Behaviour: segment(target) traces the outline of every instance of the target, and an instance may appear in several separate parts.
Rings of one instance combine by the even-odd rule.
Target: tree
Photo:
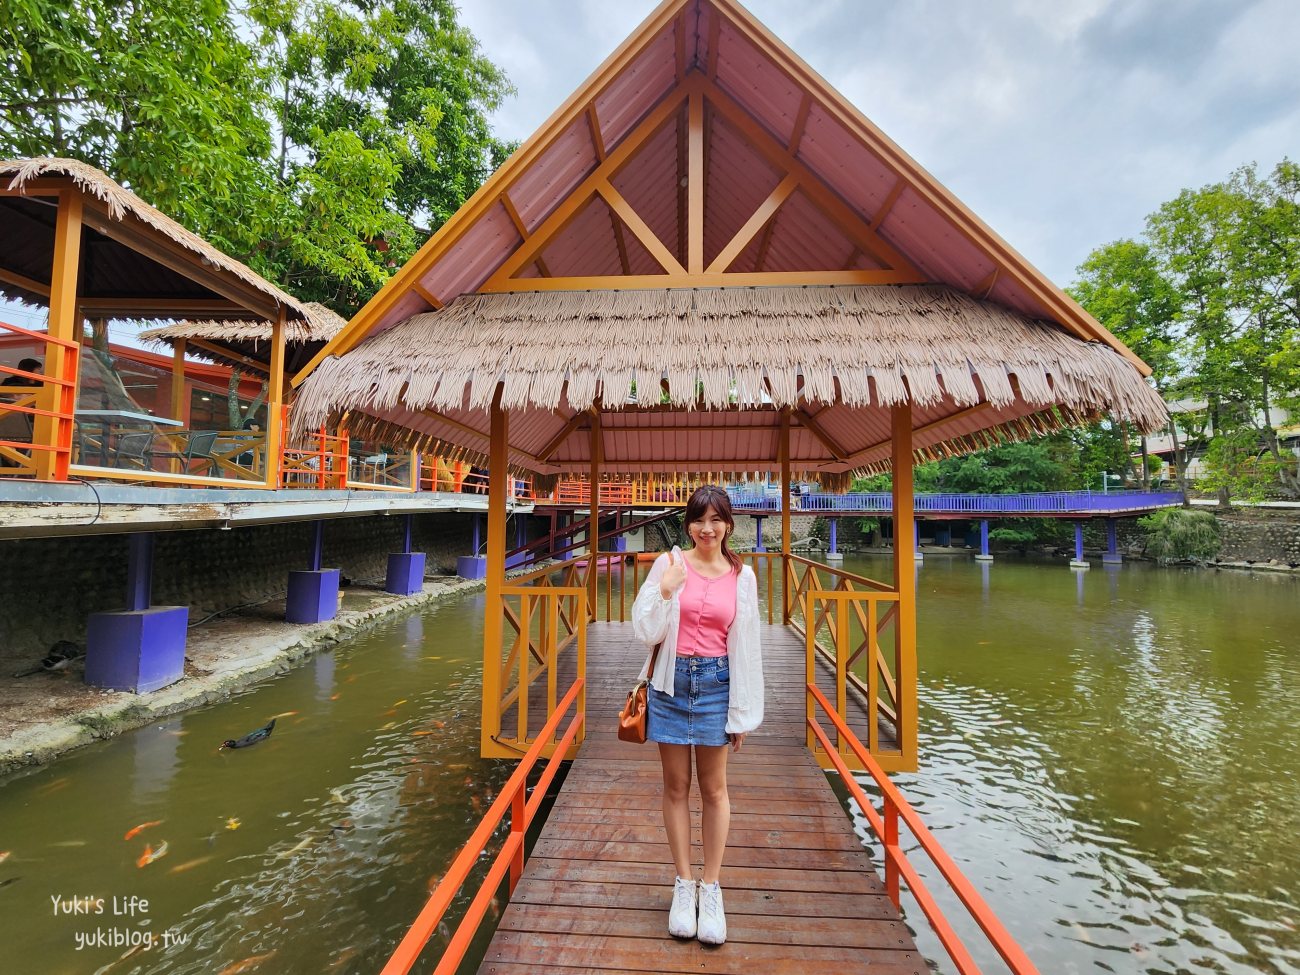
[[[1178,373],[1174,327],[1181,310],[1179,292],[1161,271],[1158,260],[1149,245],[1128,239],[1123,239],[1094,250],[1078,269],[1080,278],[1069,290],[1087,311],[1145,361],[1152,368],[1151,383],[1164,397]],[[1184,483],[1184,464],[1177,440],[1177,428],[1171,424],[1175,465],[1180,484]],[[1141,485],[1147,487],[1147,443],[1144,435],[1141,439]],[[1116,429],[1123,439],[1124,464],[1128,464],[1128,432],[1117,425]]]
[[[0,21],[0,153],[9,156],[63,155],[94,164],[184,225],[303,299],[324,301],[345,315],[351,315],[478,186],[510,149],[491,136],[486,116],[510,89],[501,71],[482,55],[473,36],[459,24],[451,0],[195,0],[10,0]]]
[[[274,95],[270,100],[278,141],[271,174],[282,195],[295,203],[283,213],[267,243],[263,262],[304,297],[323,301],[342,311],[353,310],[415,252],[430,228],[443,224],[506,156],[510,148],[492,137],[486,117],[511,90],[501,70],[482,55],[474,36],[457,22],[455,5],[446,0],[250,0],[248,15],[260,29],[260,58]],[[299,214],[309,216],[309,234],[300,233]]]
[[[55,155],[76,158],[99,167],[196,232],[225,240],[229,224],[263,209],[261,164],[270,148],[262,75],[253,50],[239,38],[226,0],[78,0],[10,0],[0,24],[4,69],[0,74],[0,152],[11,157]]]
[[[1163,563],[1174,561],[1203,561],[1213,558],[1221,547],[1218,524],[1213,515],[1206,511],[1182,508],[1168,508],[1139,519],[1138,526],[1145,531],[1145,552]]]

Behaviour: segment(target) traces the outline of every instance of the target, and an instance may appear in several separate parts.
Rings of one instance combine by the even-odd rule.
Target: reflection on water
[[[1300,788],[1297,784],[1300,590],[1295,579],[1127,566],[1074,574],[1062,563],[976,562],[932,557],[919,567],[922,771],[900,778],[906,793],[1046,975],[1061,973],[1300,973],[1295,890],[1300,883]],[[380,627],[236,698],[74,753],[49,768],[9,778],[0,790],[0,910],[5,921],[4,972],[206,975],[246,962],[246,971],[347,973],[377,970],[489,803],[510,767],[477,759],[482,593]],[[248,749],[218,751],[220,741],[260,728],[277,716],[271,739]],[[50,897],[104,899],[105,914],[56,914]],[[908,915],[929,958],[944,957],[913,906]],[[887,566],[848,559],[845,568],[887,579]],[[76,946],[97,931],[127,939],[116,946]],[[132,895],[148,900],[147,910],[114,914]],[[1001,970],[985,948],[975,950],[987,973]],[[146,934],[159,941],[122,959]]]
[[[1299,704],[1300,587],[1294,579],[1129,565],[1073,574],[1065,566],[1001,560],[990,567],[930,558],[920,579],[921,771],[898,782],[1044,973],[1300,972],[1296,893],[1300,880]],[[943,957],[916,907],[908,913],[927,957]],[[1000,971],[998,960],[986,950],[976,954],[986,971]],[[861,560],[850,571],[881,569]]]
[[[0,910],[5,918],[4,973],[210,974],[249,960],[246,971],[356,972],[377,970],[489,803],[509,769],[477,758],[479,622],[470,623],[471,601],[466,599],[384,626],[227,702],[81,750],[45,769],[11,778],[0,787],[1,849],[9,853],[0,866]],[[274,715],[278,723],[269,740],[238,751],[218,750],[219,743],[263,726]],[[51,897],[92,905],[90,913],[56,914]],[[133,895],[148,901],[147,910],[115,913]]]

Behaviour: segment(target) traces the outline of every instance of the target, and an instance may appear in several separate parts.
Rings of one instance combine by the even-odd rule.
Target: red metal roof
[[[730,266],[734,272],[826,271],[888,269],[902,260],[918,282],[940,283],[1004,304],[1033,318],[1054,321],[1081,338],[1106,342],[1133,356],[985,225],[732,0],[665,0],[638,30],[422,249],[410,263],[357,317],[325,353],[342,353],[367,336],[434,306],[479,289],[596,168],[630,136],[646,116],[688,82],[705,85],[705,263],[713,259],[783,178],[785,164],[805,167],[802,183]],[[635,151],[609,181],[673,256],[684,265],[685,103]],[[598,197],[570,219],[542,248],[542,268],[530,261],[517,273],[518,278],[608,276],[614,289],[624,268],[616,228],[622,224]],[[621,235],[630,274],[659,274],[658,262],[625,226]],[[511,204],[524,226],[521,234],[508,211]],[[846,227],[846,213],[858,228]]]

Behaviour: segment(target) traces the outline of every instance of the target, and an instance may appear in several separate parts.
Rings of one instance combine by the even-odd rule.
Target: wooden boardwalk
[[[764,723],[731,758],[728,780],[733,810],[723,884],[730,940],[718,949],[671,938],[665,931],[674,873],[662,827],[660,770],[655,746],[623,744],[614,737],[614,718],[640,661],[627,623],[594,623],[588,628],[588,737],[567,776],[479,970],[483,975],[575,975],[582,972],[666,973],[713,972],[747,975],[820,972],[925,975],[929,971],[825,776],[804,745],[804,646],[797,634],[780,626],[764,626],[766,713]],[[700,805],[697,788],[691,798],[696,876],[700,867]]]

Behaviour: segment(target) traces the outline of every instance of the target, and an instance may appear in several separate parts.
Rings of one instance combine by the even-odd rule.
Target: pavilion
[[[830,579],[791,554],[787,500],[777,572],[783,620],[815,631],[838,611],[872,632],[839,649],[839,701],[846,679],[875,701],[891,731],[870,741],[886,769],[916,767],[914,571],[912,553],[912,464],[1112,417],[1152,431],[1165,423],[1165,410],[1137,357],[985,224],[734,0],[666,0],[292,380],[298,392],[293,422],[308,430],[322,423],[486,465],[491,469],[482,752],[501,757],[517,755],[531,732],[506,733],[502,717],[527,683],[548,672],[553,707],[555,658],[532,646],[504,655],[503,626],[525,629],[504,572],[507,470],[544,480],[582,472],[593,482],[634,474],[771,472],[841,487],[859,472],[892,470],[897,540],[892,580]],[[508,670],[531,652],[540,664],[507,693]],[[595,613],[597,571],[587,568],[587,613]],[[892,625],[893,654],[882,653],[873,638]],[[831,591],[853,594],[833,612]],[[598,550],[598,519],[593,519],[589,545]]]

